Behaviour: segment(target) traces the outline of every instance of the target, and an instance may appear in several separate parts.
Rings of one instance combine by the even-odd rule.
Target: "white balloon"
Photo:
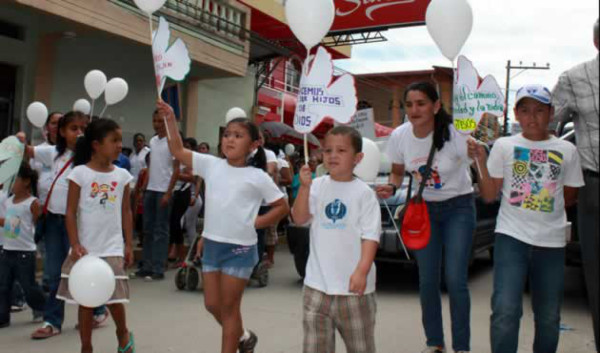
[[[43,103],[39,102],[32,102],[28,107],[26,113],[27,117],[31,124],[39,128],[43,128],[46,122],[48,115],[48,109]]]
[[[107,82],[106,75],[102,71],[98,70],[92,70],[86,74],[84,80],[84,84],[86,91],[92,100],[97,99],[104,92]]]
[[[287,0],[285,6],[285,10],[287,22],[290,28],[297,38],[306,48],[311,48],[319,44],[332,27],[335,17],[335,8],[333,0]]]
[[[247,116],[246,112],[242,109],[238,107],[234,107],[229,110],[226,114],[226,123],[228,123],[233,120],[235,119],[242,118],[247,118]]]
[[[134,0],[135,4],[143,11],[149,14],[151,14],[154,12],[158,10],[165,4],[167,0]]]
[[[84,99],[79,99],[74,103],[73,107],[73,111],[81,112],[82,113],[87,115],[90,114],[91,108],[90,102],[88,100]]]
[[[426,17],[427,28],[431,36],[444,56],[453,61],[458,55],[469,37],[473,27],[473,12],[471,7],[467,0],[433,0],[429,5],[427,10]]]
[[[98,257],[87,255],[77,261],[70,271],[68,282],[70,293],[74,300],[82,306],[92,308],[100,306],[106,303],[112,296],[114,292],[116,284],[114,272],[108,263]]]
[[[107,105],[113,105],[120,102],[127,96],[128,92],[128,84],[124,79],[120,78],[112,78],[106,85],[105,96],[105,100]]]
[[[354,174],[360,178],[365,182],[375,182],[376,179],[379,173],[380,164],[381,160],[381,154],[379,149],[376,143],[369,139],[363,138],[363,144],[362,151],[364,156],[361,162],[356,166],[354,170]]]
[[[286,155],[291,156],[295,153],[295,146],[292,144],[287,144],[285,147],[285,151]]]

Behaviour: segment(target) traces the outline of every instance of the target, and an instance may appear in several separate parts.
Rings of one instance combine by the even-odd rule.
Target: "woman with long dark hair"
[[[468,265],[471,254],[472,236],[475,226],[475,209],[470,169],[471,161],[468,157],[466,137],[460,134],[452,124],[452,117],[442,108],[438,93],[431,83],[415,83],[407,87],[404,98],[406,110],[409,121],[394,131],[388,144],[387,153],[393,164],[390,185],[378,187],[378,195],[383,198],[388,198],[401,186],[405,172],[411,173],[415,180],[413,185],[418,185],[425,171],[432,144],[435,145],[435,155],[423,195],[428,207],[431,226],[431,238],[427,247],[415,252],[418,263],[420,284],[420,295],[423,325],[427,339],[427,347],[423,353],[438,353],[445,352],[440,288],[441,270],[445,268],[445,277],[450,299],[453,346],[454,352],[468,352],[470,348],[470,296],[467,284],[468,274]]]

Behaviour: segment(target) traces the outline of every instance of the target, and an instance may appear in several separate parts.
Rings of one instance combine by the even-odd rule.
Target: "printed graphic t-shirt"
[[[124,256],[124,242],[122,226],[122,206],[124,191],[133,178],[125,169],[115,167],[113,171],[105,173],[95,171],[85,165],[81,165],[73,169],[68,179],[81,187],[78,211],[78,219],[77,226],[79,239],[82,246],[92,255],[100,257],[117,256]]]
[[[255,223],[259,209],[263,200],[270,204],[283,198],[284,196],[267,173],[262,170],[252,167],[237,168],[230,165],[227,160],[208,155],[193,152],[193,173],[203,178],[206,184],[205,207],[205,218],[203,236],[211,240],[219,242],[247,246],[251,246],[257,243],[257,234],[255,228]]]
[[[33,216],[31,210],[31,205],[37,199],[32,196],[18,203],[14,203],[14,195],[4,201],[5,212],[4,237],[4,249],[12,251],[36,251],[36,245],[34,239],[35,226],[33,222]]]
[[[360,261],[362,250],[362,240],[380,241],[381,227],[381,213],[379,204],[374,191],[365,183],[357,178],[350,182],[335,182],[329,175],[314,180],[310,190],[309,209],[312,216],[310,235],[310,253],[306,269],[304,285],[330,295],[355,295],[349,292],[349,286],[350,278]],[[366,295],[375,292],[376,272],[374,264],[367,277]]]
[[[432,171],[423,193],[423,197],[426,201],[437,202],[444,201],[459,196],[472,193],[473,189],[470,168],[471,161],[468,156],[467,149],[467,136],[461,134],[451,124],[450,129],[451,134],[450,141],[446,141],[442,150],[436,152],[432,165]],[[422,175],[425,171],[433,140],[433,132],[426,138],[418,138],[414,135],[412,123],[408,122],[395,129],[387,145],[387,154],[393,164],[404,165],[406,171],[413,175],[413,187],[417,189],[422,179]]]
[[[569,142],[561,140],[553,136],[549,140],[536,142],[528,140],[520,134],[513,136],[499,139],[494,146],[488,161],[488,167],[491,177],[504,180],[502,192],[502,200],[497,222],[496,232],[507,235],[534,246],[558,248],[565,246],[567,221],[564,200],[564,186],[575,187],[582,187],[584,183],[579,156],[575,146]]]

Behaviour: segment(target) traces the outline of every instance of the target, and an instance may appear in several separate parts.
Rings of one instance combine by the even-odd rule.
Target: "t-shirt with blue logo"
[[[312,217],[310,231],[310,253],[306,270],[305,285],[316,290],[321,291],[329,295],[355,295],[349,291],[350,278],[356,269],[361,258],[363,240],[379,242],[381,233],[381,213],[379,204],[374,191],[365,183],[357,178],[349,182],[335,182],[329,175],[314,180],[310,190],[309,207]],[[367,286],[365,294],[374,293],[376,277],[374,264],[367,277]]]

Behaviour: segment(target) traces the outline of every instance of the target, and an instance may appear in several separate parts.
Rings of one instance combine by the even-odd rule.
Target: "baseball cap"
[[[515,105],[517,105],[522,99],[527,98],[531,98],[536,100],[546,105],[550,105],[552,101],[552,95],[549,89],[541,85],[525,85],[518,90],[516,96],[516,100]]]

